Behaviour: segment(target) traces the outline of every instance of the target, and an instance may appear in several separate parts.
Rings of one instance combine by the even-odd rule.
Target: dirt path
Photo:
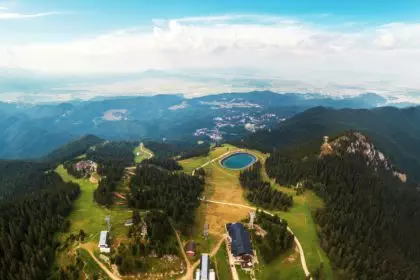
[[[152,158],[153,156],[154,155],[150,152],[146,150],[145,151],[144,144],[142,143],[140,143],[140,150],[144,153],[148,154],[148,159]]]
[[[126,197],[122,195],[122,194],[117,192],[113,192],[114,196],[121,199],[126,200]]]
[[[189,280],[193,279],[194,270],[192,265],[191,265],[183,247],[182,241],[179,235],[179,234],[171,223],[170,223],[172,228],[175,233],[178,243],[178,245],[179,249],[182,254],[187,267],[186,268],[187,270],[185,274],[180,278],[178,279],[183,280]]]
[[[202,165],[196,168],[192,171],[192,175],[194,176],[196,170],[197,170],[204,167],[213,162],[219,159],[224,157],[233,152],[237,152],[241,150],[236,150],[234,151],[229,151],[221,155],[220,156],[209,161],[208,161]]]
[[[310,276],[310,273],[306,263],[306,259],[305,258],[303,249],[300,242],[293,232],[288,226],[287,230],[295,236],[294,238],[294,242],[295,242],[298,248],[300,257],[301,264],[305,274],[307,277]],[[210,200],[206,200],[200,199],[203,201],[210,203],[225,205],[235,207],[244,208],[252,210],[256,210],[258,208],[236,203],[232,203],[220,201]],[[208,161],[199,167],[193,170],[192,175],[194,175],[195,171],[200,168],[202,168],[215,161],[226,156],[231,153],[240,151],[243,149],[241,149],[233,151],[229,151],[225,153],[220,156],[209,161]],[[267,211],[263,210],[264,213],[274,216],[275,215]],[[311,280],[314,278],[310,277],[309,279]]]
[[[99,266],[108,276],[109,277],[113,280],[122,280],[121,278],[116,275],[111,271],[101,262],[97,259],[91,250],[91,248],[86,244],[84,244],[79,247],[85,249],[90,255],[92,258]]]

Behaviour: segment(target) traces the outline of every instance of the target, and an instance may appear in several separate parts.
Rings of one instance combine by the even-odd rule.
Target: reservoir
[[[241,152],[239,153],[235,153],[225,158],[221,161],[221,165],[226,168],[231,169],[238,170],[243,169],[251,165],[256,161],[256,157],[255,156],[245,152]]]

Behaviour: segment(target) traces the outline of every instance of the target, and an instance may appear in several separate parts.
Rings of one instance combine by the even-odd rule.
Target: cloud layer
[[[52,74],[78,74],[123,73],[143,71],[150,69],[187,71],[198,74],[227,69],[232,77],[242,77],[245,68],[247,75],[269,80],[278,87],[289,81],[296,82],[295,90],[320,91],[372,91],[403,94],[407,92],[420,92],[420,80],[418,76],[420,69],[420,24],[400,23],[391,23],[377,26],[345,23],[331,27],[287,18],[256,15],[226,15],[222,16],[185,18],[168,20],[154,20],[151,28],[141,27],[118,31],[87,39],[77,39],[67,42],[33,42],[19,46],[0,43],[0,67],[20,68]],[[0,9],[0,18],[8,14]],[[27,16],[40,16],[45,14],[25,15]],[[138,92],[142,84],[138,81]],[[293,84],[286,87],[293,89]],[[206,83],[203,87],[212,86]]]

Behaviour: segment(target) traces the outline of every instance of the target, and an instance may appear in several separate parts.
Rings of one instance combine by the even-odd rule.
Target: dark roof
[[[248,254],[253,255],[253,251],[251,247],[250,237],[248,232],[241,223],[233,223],[231,224],[227,224],[227,228],[230,236],[232,240],[231,246],[232,254],[235,256],[239,256],[244,254]]]
[[[188,241],[185,247],[185,251],[190,251],[195,252],[196,250],[196,243],[193,241]]]

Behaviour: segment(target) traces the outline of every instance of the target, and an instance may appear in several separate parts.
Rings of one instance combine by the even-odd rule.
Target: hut
[[[195,256],[196,252],[196,243],[193,241],[188,241],[186,245],[185,246],[185,251],[187,255],[191,257],[194,256]]]

